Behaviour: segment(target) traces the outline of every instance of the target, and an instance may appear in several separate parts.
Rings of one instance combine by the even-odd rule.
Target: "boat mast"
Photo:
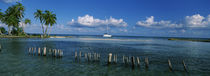
[[[108,23],[107,25],[107,35],[108,33]]]

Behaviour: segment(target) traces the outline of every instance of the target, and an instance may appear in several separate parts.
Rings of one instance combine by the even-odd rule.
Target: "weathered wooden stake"
[[[77,51],[75,51],[75,59],[77,62]]]
[[[139,57],[135,58],[137,59],[137,63],[139,67],[140,65],[140,58]]]
[[[117,61],[117,55],[115,53],[113,57],[115,58],[113,60],[116,65]]]
[[[36,55],[36,48],[34,48],[34,55]]]
[[[57,56],[59,59],[60,55],[60,49],[58,49],[57,52],[58,54]]]
[[[172,65],[170,60],[168,59],[169,70],[170,69],[172,72]]]
[[[29,55],[31,52],[31,48],[29,48],[28,53]]]
[[[116,58],[114,53],[113,57],[113,61],[115,64],[116,59],[114,58]]]
[[[100,55],[99,53],[98,59],[100,62]]]
[[[90,60],[90,53],[88,53],[88,63]]]
[[[85,59],[87,62],[87,53],[85,53]]]
[[[91,61],[92,55],[93,54],[89,53],[89,61]]]
[[[41,52],[39,47],[38,50],[38,55],[41,55]]]
[[[52,53],[50,48],[48,51],[48,55],[51,55]]]
[[[32,46],[31,53],[33,56],[33,48]]]
[[[81,59],[81,50],[79,53],[79,62]]]
[[[133,56],[131,57],[132,69],[136,68],[135,67],[135,57]]]
[[[0,51],[2,51],[2,48],[0,44]]]
[[[57,49],[54,49],[54,57],[58,56],[57,55]]]
[[[46,48],[45,46],[43,52],[44,50],[43,55],[44,56],[46,56]]]
[[[186,65],[184,61],[185,60],[182,61],[184,68],[184,69],[187,73],[188,72],[187,69]]]
[[[126,57],[126,64],[129,64],[129,59],[130,58]]]
[[[123,60],[122,58],[124,65],[125,63],[125,56],[123,54]]]
[[[108,58],[108,66],[111,62],[112,60],[112,53],[109,53]]]
[[[149,66],[149,61],[147,56],[145,59],[145,67],[148,68]]]
[[[63,52],[64,51],[60,50],[60,57],[63,57]]]
[[[128,60],[128,62],[131,63],[131,57],[129,55]]]

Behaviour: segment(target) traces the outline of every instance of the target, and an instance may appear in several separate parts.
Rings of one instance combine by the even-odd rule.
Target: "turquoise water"
[[[72,38],[51,38],[47,39],[33,38],[1,38],[0,41],[2,48],[0,52],[0,75],[3,76],[64,76],[141,76],[139,75],[146,76],[190,76],[188,75],[195,76],[208,76],[210,73],[210,43],[201,42],[179,41],[170,41],[165,38],[152,38],[146,37],[148,38],[140,37],[123,37],[103,38],[99,36],[76,36]],[[55,58],[49,55],[45,56],[36,56],[28,55],[28,47],[45,47],[53,49],[59,49],[63,50],[64,54],[63,58]],[[135,69],[131,69],[131,65],[127,65],[123,64],[122,59],[123,55],[132,57],[130,56],[140,57],[141,65],[140,67],[136,66]],[[91,53],[95,52],[101,54],[100,62],[88,62],[84,60],[84,53],[88,52],[92,52]],[[112,64],[109,66],[106,65],[108,53],[118,54],[118,60],[117,64]],[[82,52],[82,62],[75,62],[74,55],[75,50]],[[149,68],[146,70],[144,60],[145,56],[149,58]],[[170,59],[173,67],[173,71],[170,71],[168,67],[168,59]],[[182,64],[182,60],[184,60],[187,67],[188,72],[185,71]]]

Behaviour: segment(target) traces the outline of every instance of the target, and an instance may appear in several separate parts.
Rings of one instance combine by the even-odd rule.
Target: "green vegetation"
[[[210,39],[194,39],[182,38],[170,38],[167,40],[179,40],[188,41],[201,42],[210,42]]]
[[[6,33],[7,33],[7,32],[4,27],[0,27],[0,35],[2,35]]]
[[[8,31],[6,31],[4,27],[0,27],[0,36],[3,37],[46,37],[44,38],[49,37],[51,30],[52,27],[55,23],[56,25],[56,14],[53,13],[53,12],[46,10],[44,11],[46,12],[42,12],[42,10],[37,10],[34,14],[35,17],[33,18],[39,19],[40,22],[42,27],[41,26],[42,30],[44,36],[29,36],[25,33],[24,28],[25,25],[29,25],[31,24],[31,20],[27,18],[25,20],[24,17],[25,8],[21,3],[17,2],[16,4],[9,7],[8,8],[5,12],[1,12],[1,8],[0,11],[0,22],[6,25],[7,25],[8,29]],[[48,30],[49,28],[48,28],[50,25],[50,27],[49,33]],[[44,24],[47,27],[45,28],[44,29]],[[5,33],[8,33],[8,35],[5,35]],[[48,35],[46,34],[48,33]]]

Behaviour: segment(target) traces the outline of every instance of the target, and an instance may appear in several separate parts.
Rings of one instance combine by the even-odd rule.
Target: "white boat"
[[[112,37],[112,35],[106,33],[102,36],[105,37]]]
[[[107,33],[104,34],[103,37],[107,37],[108,38],[112,37],[112,35],[108,34],[108,24],[107,26]]]

